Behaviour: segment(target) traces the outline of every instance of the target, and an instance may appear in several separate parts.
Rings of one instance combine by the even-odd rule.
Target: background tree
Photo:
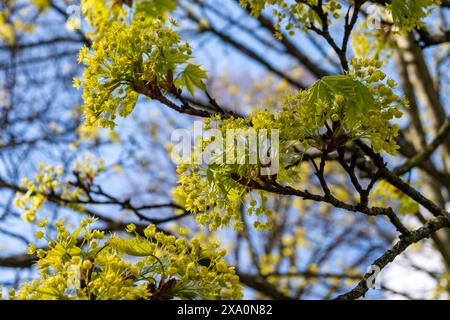
[[[136,232],[135,239],[154,234],[145,227],[154,225],[164,234],[190,239],[204,236],[207,247],[217,237],[228,250],[225,261],[235,267],[246,296],[280,299],[381,297],[447,298],[450,259],[447,204],[450,182],[448,170],[450,146],[447,98],[448,36],[448,1],[320,1],[232,1],[148,1],[82,1],[82,6],[72,1],[3,1],[0,21],[2,88],[0,187],[2,191],[0,229],[6,248],[0,260],[2,282],[7,287],[16,287],[24,280],[36,279],[35,256],[23,253],[39,226],[21,221],[49,218],[49,227],[60,218],[77,226],[86,214],[96,218],[97,240],[110,233]],[[253,175],[255,167],[226,165],[204,168],[181,165],[177,170],[170,159],[170,134],[175,128],[188,127],[200,117],[221,130],[229,128],[280,128],[283,159],[278,177]],[[158,281],[154,287],[136,288],[132,280],[125,295],[110,293],[109,298],[125,297],[168,298],[177,295],[163,271],[169,270],[148,254],[146,264],[154,266]],[[368,266],[382,268],[381,290],[367,291]],[[60,222],[46,233],[75,247]],[[410,282],[423,277],[430,286],[412,288],[399,284],[398,271]],[[189,269],[209,265],[213,259],[180,266],[189,279]],[[107,250],[134,254],[113,240]],[[86,150],[105,160],[100,166],[91,156],[76,162]],[[54,166],[40,168],[43,176],[32,179],[41,161]],[[216,296],[208,297],[195,290],[197,296],[209,298],[229,297],[218,289]],[[180,225],[190,229],[189,236],[177,229]],[[49,245],[43,238],[36,243],[39,248]],[[71,87],[73,77],[83,94]],[[34,292],[31,284],[24,293]],[[15,207],[12,200],[20,193]]]

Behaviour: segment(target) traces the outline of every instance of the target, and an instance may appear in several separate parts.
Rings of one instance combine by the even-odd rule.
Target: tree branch
[[[450,219],[443,216],[441,216],[430,221],[422,227],[412,232],[407,236],[399,240],[391,249],[386,251],[383,255],[373,262],[373,265],[378,266],[381,270],[403,252],[412,244],[427,238],[433,233],[441,229],[450,227]],[[353,289],[348,292],[338,296],[336,300],[350,300],[357,299],[364,296],[369,289],[367,285],[367,280],[374,274],[371,272],[367,272],[363,277],[363,278]]]

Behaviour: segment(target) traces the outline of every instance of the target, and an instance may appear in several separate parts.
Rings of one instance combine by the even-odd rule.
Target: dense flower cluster
[[[84,72],[82,79],[74,78],[74,87],[83,87],[84,112],[86,117],[86,125],[91,126],[114,127],[117,114],[124,118],[134,109],[139,93],[153,99],[157,99],[165,93],[179,94],[181,88],[187,88],[192,95],[196,87],[205,88],[202,80],[207,77],[206,72],[190,60],[191,50],[189,44],[181,42],[180,34],[169,27],[164,18],[160,19],[147,15],[146,11],[137,13],[132,16],[125,11],[107,7],[103,5],[100,14],[91,17],[92,23],[98,28],[90,51],[86,46],[82,48],[79,55],[79,62],[83,62],[87,67]],[[115,13],[116,18],[111,20],[111,12]],[[176,25],[176,21],[170,20],[170,24]]]
[[[240,2],[243,7],[249,9],[254,16],[259,16],[266,7],[271,6],[271,11],[276,20],[275,28],[277,31],[276,37],[282,38],[282,31],[286,30],[290,36],[294,35],[296,29],[305,31],[312,26],[320,26],[322,22],[321,19],[314,9],[318,4],[317,0],[295,1],[294,2],[282,0],[241,0]],[[336,0],[332,0],[323,3],[322,8],[324,14],[329,14],[330,17],[337,19],[342,16],[342,5]]]
[[[268,110],[259,110],[246,118],[230,118],[211,122],[207,120],[207,128],[212,126],[222,132],[224,136],[228,134],[227,130],[240,129],[239,140],[243,140],[247,157],[251,151],[248,130],[278,130],[279,138],[277,151],[280,163],[274,175],[268,176],[261,175],[261,163],[252,164],[245,160],[242,164],[234,163],[210,163],[204,166],[183,164],[178,167],[179,179],[179,186],[176,193],[183,196],[183,204],[187,210],[197,213],[197,221],[202,224],[209,224],[210,229],[214,230],[221,226],[228,226],[233,219],[236,230],[242,228],[241,210],[249,192],[248,184],[253,188],[263,187],[267,179],[274,179],[279,183],[289,183],[298,176],[298,166],[289,166],[289,164],[302,158],[303,154],[311,149],[326,153],[330,153],[352,140],[361,139],[370,143],[374,151],[394,154],[398,147],[395,139],[400,127],[390,121],[403,115],[400,109],[407,106],[407,101],[394,94],[395,82],[391,79],[386,79],[386,75],[380,70],[381,63],[373,59],[351,60],[352,70],[346,75],[328,76],[319,80],[307,90],[301,90],[287,95],[279,112]],[[265,198],[262,194],[257,209],[254,204],[247,210],[248,214],[258,217],[254,227],[261,229],[270,228],[272,212],[264,207]],[[227,154],[235,151],[224,148],[215,158],[225,159]],[[215,141],[206,139],[199,149],[203,151]]]
[[[395,208],[395,211],[401,214],[414,214],[419,212],[419,205],[412,199],[399,190],[388,183],[382,180],[377,186],[374,191],[371,195],[373,204],[379,206],[389,206]]]
[[[63,167],[57,167],[40,165],[40,171],[36,176],[34,182],[24,178],[21,187],[28,192],[19,192],[15,200],[16,207],[24,211],[23,217],[25,221],[35,224],[38,229],[35,236],[41,244],[44,239],[48,247],[39,247],[33,243],[29,245],[29,254],[36,254],[39,278],[29,283],[23,284],[18,292],[11,290],[8,296],[13,299],[170,299],[174,298],[189,299],[199,298],[206,299],[238,299],[242,296],[238,277],[233,269],[226,264],[223,258],[227,250],[219,248],[218,241],[200,236],[187,237],[189,232],[184,227],[178,230],[178,237],[157,231],[156,225],[138,228],[133,224],[129,224],[125,230],[132,234],[125,238],[115,234],[108,235],[103,231],[91,227],[95,218],[85,218],[75,230],[70,232],[63,220],[57,221],[53,227],[48,227],[48,218],[37,214],[48,200],[59,202],[63,206],[82,213],[85,209],[77,203],[84,203],[90,198],[86,191],[98,174],[104,170],[102,162],[87,154],[84,159],[78,160],[73,168],[73,172],[81,186],[77,186],[69,180],[63,180]]]
[[[213,128],[222,132],[224,137],[231,134],[229,130],[237,130],[235,139],[240,141],[243,151],[241,155],[244,159],[239,159],[239,154],[235,155],[233,163],[227,162],[227,156],[236,152],[234,147],[227,146],[225,142],[221,149],[213,152],[210,163],[205,166],[184,163],[178,166],[177,171],[179,175],[178,186],[175,190],[176,198],[189,212],[197,213],[196,221],[202,225],[209,225],[209,230],[215,230],[220,227],[230,225],[232,221],[234,229],[241,231],[244,227],[241,217],[241,211],[256,218],[254,226],[259,229],[267,229],[272,226],[272,222],[269,218],[272,214],[271,210],[267,209],[265,205],[267,198],[262,192],[253,197],[248,208],[243,208],[243,200],[247,198],[249,190],[246,186],[250,179],[259,179],[262,167],[260,159],[255,163],[250,163],[248,158],[253,150],[250,142],[252,134],[260,129],[266,129],[268,134],[270,129],[278,129],[273,113],[269,111],[257,111],[252,117],[244,118],[230,118],[221,120],[218,118],[205,120],[205,129]],[[204,139],[202,145],[195,151],[201,154],[214,143],[214,139]],[[281,144],[279,154],[287,154],[287,144]],[[285,171],[281,168],[278,174],[283,175]],[[245,177],[246,181],[240,181],[239,177]]]
[[[362,137],[370,139],[373,148],[375,152],[386,152],[390,154],[394,154],[398,148],[395,139],[400,128],[397,124],[391,124],[391,120],[401,118],[403,114],[401,109],[408,108],[409,103],[405,97],[401,98],[393,92],[397,85],[393,79],[387,79],[386,74],[378,69],[383,66],[380,62],[374,59],[355,59],[351,61],[353,69],[351,75],[362,82],[368,89],[373,98],[373,104],[368,108],[365,121],[361,123]]]
[[[174,298],[189,299],[199,298],[208,299],[241,299],[241,288],[235,270],[224,262],[223,257],[227,252],[223,249],[218,249],[218,243],[212,242],[202,247],[200,239],[195,237],[189,240],[158,232],[153,224],[144,229],[142,237],[135,231],[136,226],[132,224],[127,226],[127,231],[135,235],[124,238],[115,235],[104,241],[104,231],[90,229],[90,225],[96,220],[86,217],[77,229],[70,233],[62,220],[55,222],[57,237],[52,239],[50,232],[39,231],[38,238],[44,237],[48,242],[48,248],[37,249],[33,243],[29,247],[29,254],[36,254],[38,259],[39,278],[28,283],[23,284],[17,292],[13,289],[8,292],[11,299],[85,299],[91,300],[120,299],[170,299]],[[46,220],[38,222],[38,226],[44,230],[47,224]],[[127,256],[135,257],[130,260]]]
[[[409,31],[417,27],[420,28],[424,26],[423,19],[427,17],[433,9],[435,5],[439,5],[441,2],[441,0],[393,0],[388,8],[392,13],[392,17],[395,24],[397,26],[402,30]]]
[[[343,9],[341,4],[336,0],[324,1],[318,8],[318,0],[292,1],[280,0],[240,0],[241,5],[251,11],[252,15],[259,16],[269,6],[273,15],[276,19],[275,29],[277,30],[277,36],[281,37],[283,31],[287,31],[290,36],[295,35],[295,28],[306,32],[310,29],[322,29],[324,22],[329,25],[332,19],[339,19],[343,17]],[[441,0],[393,0],[385,7],[380,7],[383,11],[383,16],[390,21],[401,31],[410,31],[414,28],[419,28],[424,25],[422,20],[427,17],[436,5],[440,4]],[[354,1],[349,1],[351,6]],[[367,2],[367,6],[372,4]]]
[[[35,222],[37,218],[36,215],[38,211],[42,210],[45,203],[50,199],[76,211],[84,212],[83,206],[77,203],[88,200],[88,196],[83,188],[74,185],[63,179],[64,172],[62,166],[55,167],[50,165],[46,167],[40,163],[39,171],[35,176],[34,182],[24,177],[20,186],[23,191],[17,192],[14,202],[15,206],[24,211],[22,218],[28,222]],[[92,155],[87,153],[83,159],[78,159],[72,169],[80,183],[89,185],[93,183],[93,179],[104,170],[103,161],[95,159]]]
[[[299,160],[311,147],[329,154],[354,139],[366,139],[376,152],[394,153],[398,147],[395,141],[399,128],[397,124],[391,124],[391,120],[402,115],[400,108],[408,103],[394,94],[395,82],[385,76],[378,61],[373,59],[355,60],[351,62],[352,69],[345,75],[328,76],[321,79],[308,89],[288,94],[284,97],[280,112],[265,110],[256,111],[248,118],[207,119],[206,126],[214,126],[224,134],[228,130],[240,130],[241,136],[245,136],[249,130],[279,130],[278,153],[281,164],[270,178],[280,183],[288,182],[298,175],[298,166],[285,166]],[[151,98],[166,94],[175,94],[180,87],[187,87],[192,94],[195,87],[202,88],[206,74],[197,66],[188,62],[190,51],[189,45],[180,45],[181,38],[161,20],[136,14],[129,24],[119,20],[110,23],[112,9],[104,5],[102,18],[90,17],[91,23],[99,30],[93,45],[93,53],[83,48],[79,57],[87,66],[84,76],[84,96],[87,124],[113,127],[116,114],[127,116],[134,108],[138,93],[142,93]],[[211,163],[206,166],[182,165],[178,168],[179,186],[175,192],[182,199],[181,204],[188,210],[195,213],[197,221],[213,230],[231,224],[238,230],[243,228],[241,214],[243,210],[257,218],[254,224],[259,229],[270,228],[272,211],[264,209],[265,197],[260,195],[257,204],[243,209],[244,200],[248,197],[249,185],[264,186],[266,177],[261,177],[261,163],[249,163],[245,161],[238,164]],[[283,1],[240,1],[256,15],[268,4],[276,5],[290,14],[304,12],[306,16],[298,21],[308,20],[313,25],[317,17],[305,8],[317,5],[314,1],[293,4],[289,6]],[[335,1],[329,1],[324,7],[325,12],[339,17],[341,6]],[[197,152],[204,152],[214,140],[205,140]],[[281,21],[288,17],[280,11],[274,11]],[[216,157],[223,158],[229,150],[223,149]],[[250,151],[249,137],[245,142],[246,153]],[[108,23],[108,32],[103,32],[102,23]],[[176,71],[181,65],[183,69],[175,79]],[[115,15],[127,15],[122,12]]]
[[[0,16],[0,44],[11,46],[15,45],[17,39],[19,39],[31,33],[35,30],[36,24],[33,22],[26,19],[28,15],[33,15],[37,16],[44,13],[50,4],[50,0],[34,0],[27,3],[21,3],[21,10],[12,10],[13,4],[12,2],[10,7],[8,1],[1,7]]]

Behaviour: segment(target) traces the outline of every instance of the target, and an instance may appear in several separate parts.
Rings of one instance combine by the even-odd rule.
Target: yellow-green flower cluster
[[[73,164],[72,171],[75,173],[82,183],[86,181],[92,184],[92,180],[105,170],[104,162],[103,159],[98,159],[93,155],[89,153],[85,153],[83,157],[76,160],[74,166]]]
[[[46,201],[51,197],[57,202],[76,211],[83,212],[83,207],[76,203],[81,200],[87,201],[88,197],[85,190],[68,182],[63,179],[64,172],[62,166],[55,167],[51,165],[46,167],[44,164],[39,164],[39,171],[35,176],[34,182],[24,177],[21,183],[20,187],[23,191],[17,192],[14,202],[15,206],[24,211],[22,218],[26,221],[31,223],[36,221],[36,212],[42,210]],[[98,174],[104,170],[103,161],[95,159],[91,154],[85,154],[84,159],[78,159],[72,169],[77,176],[80,183],[87,184],[92,184],[93,180]]]
[[[18,208],[24,210],[22,217],[24,220],[31,223],[36,221],[36,211],[42,210],[43,206],[47,199],[48,195],[53,194],[61,188],[61,182],[59,181],[59,177],[63,172],[62,166],[59,166],[55,169],[54,165],[45,167],[44,164],[40,164],[39,167],[40,172],[35,175],[35,181],[33,182],[26,178],[22,179],[20,186],[25,192],[17,192],[14,202],[14,205]]]
[[[46,2],[44,1],[35,0],[34,3],[21,3],[19,4],[15,2],[17,1],[1,2],[6,4],[2,6],[0,12],[0,43],[5,45],[12,46],[15,44],[16,40],[29,34],[33,32],[36,26],[35,21],[25,21],[24,16],[17,12],[29,10],[37,4],[37,2]],[[19,6],[21,10],[17,10]]]
[[[401,98],[393,92],[397,84],[393,79],[388,79],[385,73],[380,70],[383,64],[375,59],[364,59],[355,59],[351,60],[352,70],[349,74],[357,80],[362,82],[368,89],[373,98],[373,105],[365,111],[366,115],[361,117],[361,124],[354,131],[353,135],[364,137],[369,139],[375,152],[386,152],[393,155],[399,147],[396,142],[396,138],[400,127],[396,124],[391,124],[391,120],[397,118],[401,118],[403,114],[401,109],[408,107],[409,103],[405,97]]]
[[[183,163],[178,166],[177,171],[179,175],[178,186],[175,190],[176,200],[189,211],[196,214],[196,221],[203,226],[207,225],[211,231],[232,224],[233,228],[241,231],[244,227],[242,219],[242,211],[257,218],[254,225],[258,230],[270,229],[272,222],[270,218],[272,213],[264,204],[267,199],[261,192],[259,205],[255,203],[247,209],[243,209],[249,190],[248,185],[252,179],[259,180],[261,174],[262,164],[257,155],[255,164],[248,161],[251,153],[256,151],[250,148],[250,134],[258,134],[260,129],[265,129],[269,136],[271,129],[276,129],[279,124],[275,119],[275,115],[270,111],[259,110],[255,112],[253,116],[246,118],[230,118],[221,120],[218,118],[205,120],[205,129],[218,129],[225,138],[221,150],[210,158],[215,160],[204,166],[200,165]],[[242,163],[238,162],[238,155],[235,154],[234,161],[228,162],[227,158],[231,153],[236,153],[237,145],[233,148],[228,147],[226,140],[227,135],[235,135],[234,138],[239,139],[244,150],[239,150],[247,158]],[[204,139],[196,152],[201,153],[215,141],[211,139]],[[287,143],[281,143],[279,154],[287,154]],[[284,177],[285,169],[281,168],[277,172],[280,178]],[[239,134],[234,131],[231,134],[230,130],[237,130]]]
[[[2,11],[0,14],[0,42],[12,45],[15,43],[15,33],[14,26],[9,20],[9,15],[7,11]]]
[[[196,221],[203,226],[208,224],[211,231],[215,230],[222,226],[228,226],[233,219],[234,222],[233,227],[237,230],[242,230],[243,227],[240,216],[240,212],[241,198],[245,192],[245,188],[234,181],[228,175],[224,175],[222,180],[218,177],[209,179],[207,177],[215,174],[214,168],[205,168],[198,166],[191,166],[182,164],[176,169],[179,174],[178,186],[175,191],[179,198],[184,199],[182,205],[189,211],[196,214]],[[217,173],[222,174],[222,168],[218,168]],[[206,174],[206,169],[210,172]]]
[[[395,139],[399,130],[399,125],[390,123],[391,119],[402,117],[401,107],[407,107],[407,101],[398,97],[392,90],[396,85],[394,81],[390,79],[386,81],[386,76],[380,69],[379,61],[370,59],[352,60],[353,71],[346,75],[328,76],[321,79],[306,91],[300,91],[288,96],[284,103],[285,107],[278,117],[288,123],[293,125],[290,129],[285,127],[284,134],[288,134],[290,139],[296,140],[300,139],[306,149],[311,146],[321,150],[326,148],[330,151],[330,146],[338,147],[350,139],[368,139],[375,152],[384,152],[394,154],[398,148]],[[329,141],[324,138],[324,134],[330,131],[330,127],[334,131]]]
[[[374,205],[381,206],[391,206],[400,214],[416,214],[419,210],[419,204],[401,191],[388,183],[384,181],[381,181],[374,190],[371,196]]]
[[[440,4],[442,0],[392,0],[387,9],[391,11],[394,24],[402,30],[406,31],[410,31],[415,28],[420,28],[424,26],[423,19],[427,17],[431,12],[435,6]]]
[[[48,218],[38,220],[36,214],[48,199],[58,202],[62,205],[83,212],[83,208],[73,204],[81,200],[88,201],[89,197],[84,189],[62,179],[63,173],[62,167],[57,167],[40,165],[40,170],[33,183],[25,178],[21,186],[27,192],[18,194],[15,201],[17,206],[25,211],[23,219],[37,226],[36,239],[47,241],[47,246],[38,248],[37,244],[31,243],[28,248],[28,253],[36,255],[39,274],[38,279],[22,285],[19,291],[10,290],[9,295],[11,299],[170,299],[174,298],[189,299],[199,298],[206,299],[238,299],[242,297],[239,279],[234,269],[225,263],[224,258],[226,251],[220,248],[218,241],[210,241],[197,237],[187,238],[189,231],[185,228],[178,228],[179,238],[159,232],[155,225],[137,228],[133,223],[124,228],[132,235],[126,238],[112,235],[105,239],[105,231],[90,228],[96,219],[84,218],[72,233],[62,220],[55,221],[54,228],[47,228]],[[77,182],[87,187],[93,184],[93,180],[103,168],[103,163],[87,154],[85,158],[76,162],[73,169]]]
[[[312,25],[316,26],[321,26],[322,22],[314,9],[318,4],[317,0],[296,1],[276,0],[240,0],[240,4],[251,11],[252,15],[259,16],[264,9],[269,6],[272,6],[272,13],[276,20],[275,27],[277,31],[276,36],[281,39],[282,35],[281,32],[286,31],[292,37],[295,33],[295,29],[306,31]],[[328,15],[328,21],[331,18],[338,19],[342,14],[342,5],[336,0],[323,2],[322,7],[323,12]]]
[[[282,0],[240,0],[240,5],[251,11],[251,15],[258,16],[269,6],[275,19],[276,36],[281,39],[282,35],[282,31],[286,31],[290,36],[294,35],[296,29],[307,32],[313,26],[322,30],[323,21],[318,12],[327,16],[327,23],[331,25],[331,19],[341,19],[343,9],[338,0],[323,1],[320,8],[317,7],[319,3],[318,0],[290,1]],[[392,0],[384,6],[386,13],[391,14],[393,24],[399,31],[410,31],[415,28],[420,28],[424,26],[423,20],[429,15],[435,7],[441,3],[441,0]],[[349,1],[351,6],[353,1]]]
[[[74,79],[75,88],[83,86],[84,111],[86,118],[86,125],[91,126],[114,127],[117,114],[124,118],[134,109],[139,94],[143,94],[149,98],[156,99],[166,93],[177,94],[180,87],[186,87],[192,94],[195,87],[204,88],[203,80],[207,77],[205,72],[198,66],[190,62],[191,49],[187,43],[181,43],[181,36],[169,27],[165,20],[155,18],[137,10],[131,18],[123,13],[124,17],[130,18],[131,22],[124,18],[109,20],[112,12],[103,4],[103,15],[91,17],[88,21],[98,28],[107,24],[107,28],[96,34],[91,51],[86,47],[81,49],[78,62],[83,62],[87,67],[83,74],[83,79]],[[172,24],[176,23],[171,19]]]
[[[135,234],[127,238],[113,236],[105,241],[103,231],[91,229],[91,225],[95,220],[87,217],[81,223],[79,227],[71,233],[66,228],[63,221],[56,221],[57,238],[53,240],[47,232],[48,248],[37,250],[33,243],[29,248],[29,254],[37,254],[37,264],[39,272],[39,278],[21,286],[18,292],[10,291],[10,299],[78,299],[82,300],[137,299],[150,299],[154,300],[175,298],[188,299],[200,298],[205,299],[238,299],[242,297],[239,279],[234,269],[226,264],[223,259],[226,254],[225,249],[219,249],[216,241],[202,247],[198,238],[189,240],[158,232],[153,224],[146,227],[143,236],[136,234],[136,225],[128,225],[127,230]],[[45,224],[40,223],[40,227],[45,228]],[[128,255],[135,258],[127,259]]]
[[[375,152],[386,152],[392,154],[397,150],[396,138],[399,128],[398,124],[391,124],[391,120],[402,116],[401,108],[407,106],[407,102],[393,93],[396,83],[382,72],[380,63],[372,58],[351,61],[353,69],[346,75],[327,76],[319,80],[307,90],[301,90],[288,95],[282,104],[281,110],[277,113],[271,110],[259,110],[246,118],[234,118],[207,120],[206,129],[213,128],[217,129],[225,136],[232,130],[240,130],[239,138],[246,141],[245,152],[249,154],[248,140],[246,134],[251,130],[278,130],[279,136],[278,144],[279,164],[277,172],[272,176],[262,176],[260,163],[252,164],[248,161],[231,163],[225,161],[228,152],[235,152],[224,147],[216,159],[222,158],[222,162],[213,162],[206,165],[191,165],[183,164],[178,167],[179,179],[179,186],[176,192],[178,196],[182,195],[184,207],[197,215],[197,221],[202,224],[208,224],[211,230],[228,225],[232,219],[236,229],[242,228],[241,210],[250,189],[263,189],[268,180],[273,179],[279,183],[288,183],[298,178],[298,166],[287,166],[292,162],[301,159],[303,153],[312,148],[329,153],[355,139],[364,139],[369,141]],[[247,212],[268,220],[255,222],[255,226],[260,229],[271,228],[271,212],[262,205],[259,209],[251,205]],[[200,151],[204,151],[214,140],[206,139],[200,147]]]

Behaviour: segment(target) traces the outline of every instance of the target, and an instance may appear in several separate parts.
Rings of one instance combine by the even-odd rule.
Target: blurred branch
[[[278,289],[274,286],[259,277],[244,273],[237,272],[241,282],[245,285],[260,292],[269,297],[273,299],[280,300],[296,300],[278,291]]]
[[[450,219],[444,216],[435,218],[422,227],[412,232],[407,236],[399,240],[391,249],[387,250],[384,254],[374,261],[372,265],[377,266],[382,270],[387,264],[391,263],[394,259],[408,248],[412,244],[427,238],[433,233],[441,229],[450,227]],[[369,289],[367,286],[367,280],[373,275],[373,271],[366,273],[361,281],[351,290],[339,296],[335,299],[342,300],[346,300],[357,299],[364,296]]]
[[[450,117],[447,117],[444,123],[437,133],[435,137],[422,151],[411,158],[405,163],[394,169],[393,172],[398,175],[401,175],[422,163],[430,157],[434,152],[446,139],[450,132]]]

